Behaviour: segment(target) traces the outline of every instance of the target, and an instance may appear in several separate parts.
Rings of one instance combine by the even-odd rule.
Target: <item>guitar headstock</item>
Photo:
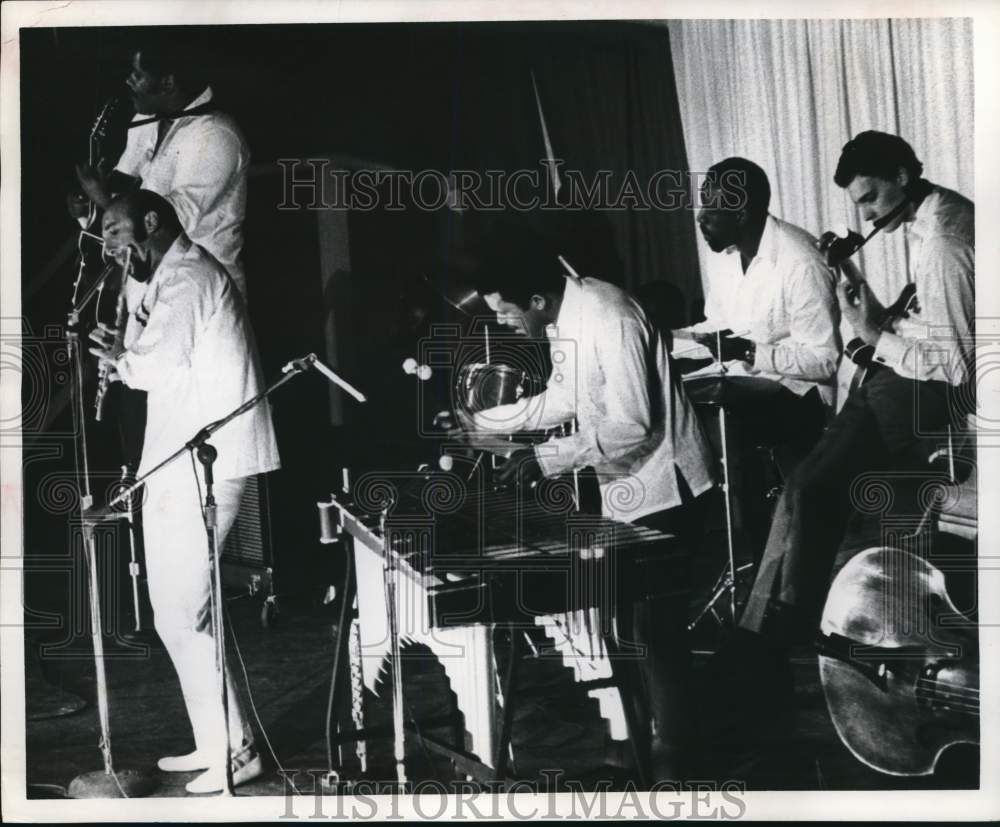
[[[824,256],[824,260],[828,267],[838,267],[851,256],[863,245],[865,240],[863,236],[851,230],[845,230],[845,235],[834,231],[827,231],[822,235],[817,243],[817,248]]]
[[[89,163],[94,166],[101,162],[106,154],[108,142],[116,143],[118,139],[123,139],[126,123],[131,119],[133,112],[130,98],[126,95],[116,95],[108,99],[98,114],[90,131],[89,150]]]
[[[125,112],[129,102],[127,97],[118,95],[108,99],[96,117],[90,133],[91,140],[101,140],[107,137],[109,128],[121,118],[124,119]]]

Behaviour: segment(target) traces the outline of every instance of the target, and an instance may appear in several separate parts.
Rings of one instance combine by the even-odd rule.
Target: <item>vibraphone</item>
[[[482,484],[470,485],[459,473],[368,474],[356,480],[352,502],[321,503],[330,531],[334,512],[339,524],[336,530],[352,539],[357,601],[355,645],[348,647],[353,673],[362,678],[353,685],[356,713],[362,686],[375,693],[380,673],[393,654],[394,622],[400,642],[425,644],[440,661],[450,681],[472,743],[464,765],[469,774],[502,773],[510,742],[510,685],[501,693],[491,638],[497,625],[506,627],[515,643],[527,627],[541,626],[590,695],[597,698],[613,738],[623,740],[629,736],[630,702],[623,705],[612,662],[622,646],[612,633],[620,561],[627,556],[678,554],[671,535],[575,510],[573,484],[564,480],[544,480],[531,490],[494,491]],[[501,732],[497,733],[497,701],[505,706]],[[455,759],[455,746],[444,750]]]

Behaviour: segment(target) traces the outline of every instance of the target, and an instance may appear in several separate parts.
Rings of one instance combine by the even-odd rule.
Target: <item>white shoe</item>
[[[260,756],[252,747],[248,747],[232,758],[233,788],[254,779],[263,773],[263,763]],[[218,767],[212,767],[188,783],[184,788],[190,793],[201,794],[222,792],[226,785],[225,769]]]
[[[167,756],[159,759],[157,763],[159,770],[166,772],[189,772],[206,769],[211,765],[211,761],[202,753],[196,750],[188,754],[176,756]]]

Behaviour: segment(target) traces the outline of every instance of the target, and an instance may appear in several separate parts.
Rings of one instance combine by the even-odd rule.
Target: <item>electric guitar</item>
[[[850,392],[863,385],[867,379],[883,367],[874,360],[875,346],[867,343],[858,336],[845,344],[844,355],[854,363],[856,367],[849,388]],[[912,312],[920,312],[915,283],[909,283],[904,286],[895,302],[886,308],[878,327],[881,332],[887,331],[891,332],[896,321],[907,316]],[[849,263],[839,268],[854,291],[858,290],[861,279],[855,268]]]
[[[823,255],[826,265],[845,278],[849,285],[849,296],[856,296],[864,279],[849,259],[874,236],[905,210],[910,202],[905,198],[888,213],[875,221],[871,232],[865,237],[853,231],[848,231],[845,237],[831,231],[823,233],[816,246]],[[860,386],[881,366],[873,360],[875,348],[857,336],[845,345],[844,355],[857,366],[850,384],[850,393]],[[890,331],[896,321],[907,316],[910,312],[919,312],[915,283],[907,283],[898,297],[885,311],[878,325],[880,331]]]
[[[109,98],[97,115],[89,133],[87,162],[89,166],[103,171],[107,163],[110,149],[109,142],[118,142],[124,134],[126,124],[132,117],[131,103],[127,96],[120,95]],[[97,224],[98,208],[93,202],[89,202],[87,215],[81,215],[77,219],[82,229],[93,232]]]

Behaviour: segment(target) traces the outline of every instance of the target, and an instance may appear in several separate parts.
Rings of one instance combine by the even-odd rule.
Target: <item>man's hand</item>
[[[111,194],[107,175],[100,165],[96,167],[86,164],[76,164],[76,174],[84,194],[91,201],[104,209],[110,201]]]
[[[709,349],[717,360],[724,362],[735,360],[744,360],[749,350],[754,344],[751,340],[739,337],[718,337],[714,335],[710,335],[699,342]]]
[[[124,347],[118,342],[114,330],[106,325],[100,323],[89,335],[90,340],[95,343],[98,347],[90,347],[89,352],[98,358],[100,363],[106,363],[112,367],[125,352]],[[112,381],[117,381],[119,378],[116,372],[112,371],[110,377]]]
[[[510,485],[517,481],[526,486],[530,486],[542,479],[544,475],[538,461],[534,448],[529,447],[515,451],[498,471],[495,478],[496,484],[500,486]]]
[[[501,457],[509,457],[516,449],[515,443],[501,434],[488,430],[479,430],[473,415],[459,406],[453,411],[440,411],[433,419],[433,425],[442,431],[444,435],[475,450],[486,451]]]
[[[881,312],[881,305],[873,295],[866,282],[861,281],[855,286],[850,284],[845,278],[838,283],[838,298],[843,318],[849,322],[856,336],[869,345],[876,345],[881,333],[878,323]]]

